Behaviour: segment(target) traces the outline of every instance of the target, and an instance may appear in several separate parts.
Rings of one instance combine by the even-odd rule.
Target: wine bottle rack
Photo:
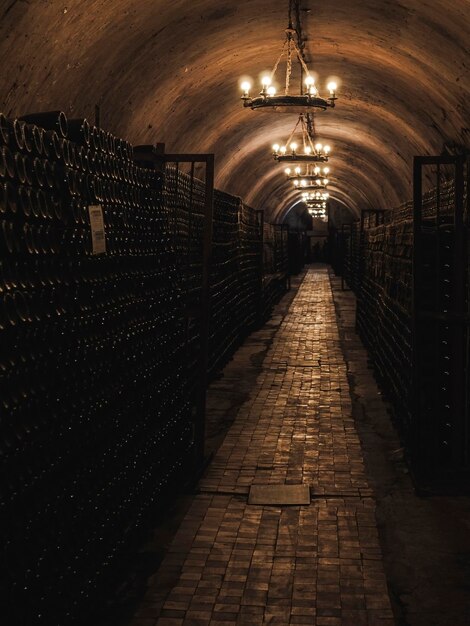
[[[353,277],[349,283],[357,295],[357,328],[373,360],[375,369],[390,400],[418,482],[425,485],[447,480],[447,489],[455,477],[468,471],[470,460],[470,410],[468,394],[470,361],[469,338],[469,275],[469,237],[467,199],[467,180],[464,176],[464,161],[454,157],[417,158],[414,201],[387,212],[363,211],[361,220],[353,226],[352,242],[347,251],[345,263]],[[423,194],[421,185],[421,171],[426,167],[434,167],[435,186]]]
[[[8,600],[3,607],[4,623],[25,626],[87,623],[95,605],[115,583],[120,564],[133,546],[151,511],[160,508],[195,469],[195,406],[199,401],[201,351],[205,340],[200,314],[204,292],[205,239],[207,234],[206,187],[193,175],[172,164],[157,168],[134,162],[133,146],[84,120],[68,120],[61,111],[9,119],[0,114],[0,327],[2,387],[0,502],[4,524],[2,555]],[[214,201],[212,260],[209,277],[209,372],[214,374],[263,315],[262,264],[263,238],[261,216],[238,198],[216,191]],[[276,234],[273,271],[285,271],[285,235]],[[89,207],[97,207],[105,228],[92,231]],[[271,306],[282,290],[269,295]]]
[[[131,542],[147,511],[162,499],[172,486],[180,482],[191,454],[192,440],[186,375],[184,329],[181,307],[182,290],[157,177],[132,162],[132,146],[98,128],[89,129],[85,120],[69,124],[76,141],[70,141],[64,114],[3,121],[1,215],[1,313],[3,400],[2,506],[7,526],[4,559],[9,580],[9,595],[17,624],[54,624],[80,621],[84,606],[97,597],[120,555]],[[93,255],[88,206],[102,207],[106,254]]]
[[[275,224],[270,224],[265,222],[263,225],[263,278],[262,319],[267,319],[271,313],[273,307],[288,287],[289,275],[289,261],[288,252],[289,244],[288,240],[289,236],[288,226]]]

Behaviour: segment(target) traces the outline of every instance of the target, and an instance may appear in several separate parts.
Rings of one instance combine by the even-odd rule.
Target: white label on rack
[[[88,207],[89,211],[92,241],[92,252],[94,255],[101,254],[106,252],[105,230],[104,224],[102,206],[100,205],[92,205]]]

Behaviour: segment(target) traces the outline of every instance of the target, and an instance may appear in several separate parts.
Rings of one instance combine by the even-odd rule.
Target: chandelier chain
[[[287,43],[287,40],[285,40],[281,52],[277,59],[272,71],[270,75],[271,80],[273,79],[276,72],[278,68],[280,62],[284,54]]]
[[[295,17],[295,23],[296,21],[295,30],[297,35],[297,39],[302,56],[305,61],[305,52],[304,54],[305,42],[303,36],[302,26],[300,12],[300,0],[293,0]]]
[[[306,114],[307,120],[307,133],[310,139],[313,141],[316,136],[315,118],[313,112],[310,112]]]
[[[309,71],[301,52],[295,40],[291,40],[293,41],[293,45],[297,54],[300,63],[306,75],[309,75]]]
[[[291,142],[300,123],[302,126],[303,121],[303,117],[304,116],[300,115],[298,120],[292,132],[287,141],[286,145],[290,145]]]
[[[288,95],[289,93],[290,81],[292,69],[292,37],[290,33],[288,33],[288,42],[287,65],[286,77],[285,90],[285,94]]]

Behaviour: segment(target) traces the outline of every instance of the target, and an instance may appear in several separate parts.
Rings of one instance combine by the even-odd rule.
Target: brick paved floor
[[[345,364],[341,348],[327,269],[311,269],[307,273],[267,353],[254,390],[243,405],[200,484],[192,503],[157,574],[151,579],[148,591],[132,622],[132,626],[307,624],[322,626],[355,626],[394,623],[382,563],[375,518],[375,504],[365,471],[360,442],[354,425]],[[308,484],[311,490],[311,503],[307,506],[250,506],[247,498],[251,484]]]

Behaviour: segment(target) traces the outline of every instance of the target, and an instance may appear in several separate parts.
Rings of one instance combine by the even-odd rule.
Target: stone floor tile
[[[383,570],[375,516],[373,492],[368,483],[360,442],[353,419],[346,364],[343,357],[328,273],[320,268],[307,272],[267,351],[255,385],[243,404],[198,486],[198,491],[149,590],[149,597],[154,599],[155,618],[149,626],[171,624],[219,625],[238,624],[310,624],[319,626],[388,624],[392,618]],[[254,484],[304,484],[310,487],[312,499],[310,505],[298,506],[247,505],[248,490]],[[156,590],[164,594],[155,600]]]

